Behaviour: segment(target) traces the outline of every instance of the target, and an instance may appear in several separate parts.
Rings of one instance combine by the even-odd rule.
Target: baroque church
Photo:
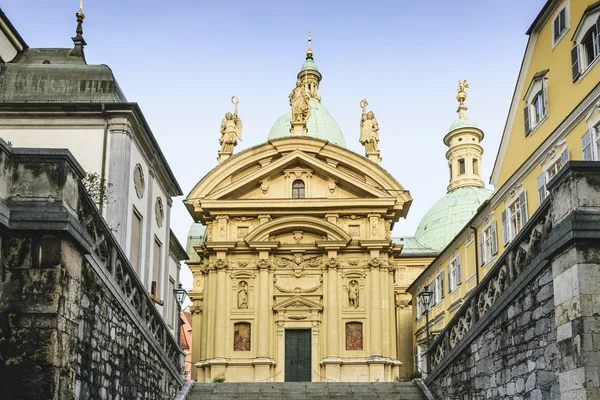
[[[314,61],[310,36],[306,60],[297,76],[296,85],[289,97],[290,110],[276,120],[264,142],[234,155],[233,151],[241,132],[242,124],[237,112],[237,98],[232,98],[234,113],[227,113],[222,123],[218,165],[199,181],[184,201],[195,222],[188,237],[189,266],[193,273],[192,305],[192,379],[203,383],[223,378],[229,382],[340,381],[393,381],[413,370],[414,352],[410,296],[404,291],[428,265],[462,225],[458,219],[468,220],[485,198],[478,192],[484,190],[480,172],[483,134],[466,115],[464,86],[459,89],[459,118],[445,139],[450,170],[449,197],[452,192],[455,200],[441,200],[421,223],[416,238],[391,238],[395,223],[407,216],[412,200],[409,192],[381,166],[377,121],[366,100],[360,102],[362,109],[360,141],[365,148],[364,156],[348,150],[340,127],[321,102],[319,87],[322,77]],[[462,194],[471,200],[459,205]]]

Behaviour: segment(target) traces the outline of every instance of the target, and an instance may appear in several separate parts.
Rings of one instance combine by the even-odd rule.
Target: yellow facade
[[[600,59],[600,41],[597,35],[600,30],[600,5],[591,0],[548,1],[528,33],[530,37],[490,182],[496,186],[494,194],[463,229],[415,281],[408,290],[413,296],[413,305],[418,301],[416,295],[426,287],[435,288],[435,278],[442,273],[448,281],[449,265],[457,256],[461,257],[461,281],[457,288],[449,293],[447,284],[444,288],[444,297],[429,310],[430,329],[434,334],[445,327],[468,294],[494,265],[510,241],[521,230],[512,226],[511,207],[520,196],[525,196],[526,209],[519,213],[520,229],[535,212],[543,200],[540,196],[540,182],[546,182],[569,160],[598,160],[599,153],[596,149],[584,157],[582,145],[584,135],[591,134],[592,144],[599,137],[598,128],[600,121],[600,69],[597,65]],[[496,226],[496,248],[482,264],[480,243],[483,233],[491,224]],[[413,307],[415,323],[413,327],[415,345],[425,341],[425,322],[417,307]],[[595,32],[597,49],[588,54],[584,42],[578,39],[587,32]],[[579,75],[574,79],[572,51],[578,51]],[[566,26],[562,29],[562,22],[555,22],[562,12]],[[538,93],[543,93],[541,103],[535,103]],[[503,226],[503,212],[508,220]],[[505,245],[504,235],[509,237]],[[586,54],[594,56],[583,59]]]

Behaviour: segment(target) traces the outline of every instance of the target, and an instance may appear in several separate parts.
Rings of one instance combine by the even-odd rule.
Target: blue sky
[[[287,100],[305,56],[307,31],[312,30],[314,58],[323,76],[320,91],[322,101],[343,130],[349,149],[363,154],[359,141],[360,100],[366,97],[379,122],[383,165],[411,194],[414,200],[408,218],[395,225],[394,235],[413,235],[423,214],[445,193],[448,179],[443,138],[456,115],[456,89],[459,78],[469,80],[467,115],[477,121],[484,132],[483,179],[488,182],[527,40],[526,31],[546,0],[384,1],[325,0],[287,1],[230,1],[84,0],[86,53],[88,63],[110,65],[129,101],[138,101],[185,194],[216,164],[220,121],[231,106],[229,100],[233,94],[240,98],[239,112],[244,124],[243,140],[235,152],[263,142],[276,118],[290,109]],[[72,47],[78,0],[3,0],[1,7],[31,47]],[[172,228],[183,244],[192,220],[178,198],[173,207]]]

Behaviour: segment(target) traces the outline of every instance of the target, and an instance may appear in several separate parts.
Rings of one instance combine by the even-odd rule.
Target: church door
[[[285,331],[285,382],[311,382],[311,329],[293,330],[289,329]]]

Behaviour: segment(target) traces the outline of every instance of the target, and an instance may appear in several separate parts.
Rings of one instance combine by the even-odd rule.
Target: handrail
[[[541,251],[543,241],[547,238],[552,226],[549,216],[550,204],[548,197],[532,216],[519,233],[511,242],[492,268],[465,300],[463,304],[450,321],[439,334],[427,350],[427,354],[431,364],[429,375],[433,372],[445,357],[458,343],[472,327],[492,306],[531,262]]]
[[[187,380],[178,393],[175,395],[174,400],[185,400],[191,392],[191,389],[195,383],[194,380]]]

